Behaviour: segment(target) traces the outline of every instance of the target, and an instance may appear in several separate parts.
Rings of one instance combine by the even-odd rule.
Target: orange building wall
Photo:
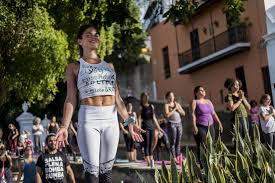
[[[176,71],[179,67],[176,37],[176,32],[177,30],[178,42],[178,49],[180,53],[188,50],[191,48],[190,41],[190,31],[192,31],[192,26],[198,29],[200,41],[201,43],[211,38],[209,31],[209,26],[211,23],[211,15],[212,17],[212,22],[216,21],[220,24],[218,27],[214,25],[214,34],[217,35],[227,30],[226,19],[222,11],[222,3],[217,3],[207,8],[198,15],[193,18],[192,23],[187,26],[180,25],[175,28],[172,24],[168,23],[164,24],[162,23],[157,25],[150,30],[150,34],[152,42],[152,58],[153,78],[156,82],[157,86],[157,96],[159,100],[163,100],[166,92],[171,90],[174,91],[177,96],[182,96],[186,105],[193,99],[193,88],[197,85],[204,85],[206,88],[210,98],[218,109],[223,109],[224,105],[221,100],[220,90],[223,90],[224,96],[225,96],[227,92],[223,85],[226,78],[235,77],[235,68],[242,66],[244,67],[246,81],[249,99],[258,99],[264,92],[264,88],[261,68],[267,65],[267,59],[266,50],[260,47],[261,36],[265,34],[266,30],[265,20],[264,1],[251,0],[246,3],[246,11],[242,17],[248,17],[252,24],[249,28],[249,37],[251,45],[250,49],[222,60],[216,62],[190,74],[181,75]],[[165,80],[163,67],[162,48],[167,46],[169,49],[169,54],[171,77]],[[207,29],[207,35],[202,31],[205,26]]]

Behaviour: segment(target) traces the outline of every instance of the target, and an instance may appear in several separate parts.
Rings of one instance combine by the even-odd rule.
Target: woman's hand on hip
[[[60,128],[57,133],[56,135],[57,143],[57,149],[59,149],[64,147],[66,147],[64,146],[69,144],[67,138],[68,140],[68,132],[66,128]]]

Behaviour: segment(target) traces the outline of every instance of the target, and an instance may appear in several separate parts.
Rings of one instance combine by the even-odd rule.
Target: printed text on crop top
[[[79,91],[79,95],[80,99],[82,99],[97,96],[111,95],[113,96],[115,95],[116,79],[116,75],[114,70],[109,64],[104,61],[99,62],[101,63],[95,64],[90,64],[86,62],[81,58],[79,62],[80,62],[80,66],[79,70],[77,83],[77,87]]]

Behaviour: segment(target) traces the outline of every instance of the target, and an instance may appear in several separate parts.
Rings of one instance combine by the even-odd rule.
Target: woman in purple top
[[[192,126],[195,139],[197,146],[197,154],[200,165],[202,166],[202,164],[200,158],[200,145],[204,145],[206,138],[206,137],[208,130],[208,124],[211,136],[214,141],[215,137],[215,131],[213,123],[213,121],[217,122],[219,126],[219,130],[222,132],[223,128],[221,123],[214,109],[212,102],[208,99],[205,98],[206,94],[205,90],[203,86],[196,86],[194,90],[195,99],[193,100],[191,105],[192,119]]]

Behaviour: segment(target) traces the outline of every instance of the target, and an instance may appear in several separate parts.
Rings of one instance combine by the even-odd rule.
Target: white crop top
[[[79,70],[77,83],[77,87],[79,91],[79,95],[80,99],[88,98],[94,96],[115,95],[116,79],[116,75],[114,70],[109,64],[104,61],[99,62],[101,63],[95,64],[90,64],[86,62],[81,58],[80,61],[80,66]]]

